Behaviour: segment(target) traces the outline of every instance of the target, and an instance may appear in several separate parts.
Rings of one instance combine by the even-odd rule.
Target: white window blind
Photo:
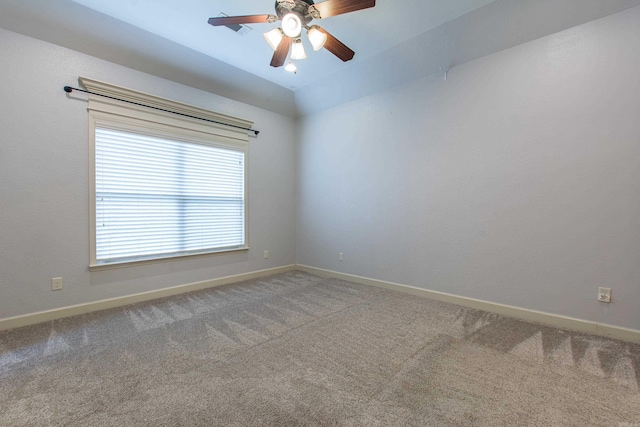
[[[95,264],[103,264],[204,253],[245,247],[245,151],[152,136],[140,133],[95,126]]]

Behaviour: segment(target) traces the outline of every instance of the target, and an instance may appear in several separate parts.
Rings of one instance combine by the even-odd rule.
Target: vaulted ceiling
[[[333,17],[316,22],[357,52],[351,62],[344,63],[325,50],[315,52],[307,45],[307,59],[297,62],[299,73],[294,74],[268,66],[273,52],[261,35],[279,24],[251,24],[243,35],[224,27],[213,27],[207,24],[207,18],[221,15],[245,15],[275,13],[273,0],[3,0],[0,4],[0,27],[57,44],[133,68],[290,116],[310,114],[417,78],[436,75],[465,62],[638,5],[639,0],[378,0],[375,8]]]

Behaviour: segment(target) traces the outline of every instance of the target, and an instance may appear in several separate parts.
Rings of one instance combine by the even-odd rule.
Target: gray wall
[[[295,123],[293,119],[136,71],[60,47],[0,29],[0,55],[2,59],[0,97],[0,319],[18,315],[121,296],[295,263]],[[89,77],[254,121],[261,133],[257,139],[250,138],[249,163],[249,252],[214,256],[89,273],[88,148],[87,102],[67,98],[62,89],[64,85],[77,85],[78,76]],[[64,277],[64,291],[50,291],[50,278]],[[262,254],[268,248],[271,259],[264,260]]]
[[[299,121],[297,263],[316,267],[640,330],[640,25],[640,7],[622,13],[491,55],[452,69],[447,79],[423,79],[306,117]],[[606,305],[596,301],[598,285],[613,288],[613,304]],[[345,254],[344,262],[338,262],[338,251]]]
[[[0,98],[0,319],[29,313],[290,264],[302,264],[640,330],[640,96],[640,7],[541,39],[451,69],[448,80],[426,78],[304,118],[299,121],[0,29],[0,54],[2,58]],[[88,272],[88,146],[86,103],[66,97],[61,86],[75,84],[79,75],[98,79],[255,121],[260,137],[250,140],[250,252],[215,256],[97,272]],[[597,286],[613,287],[613,303],[606,306],[595,301]],[[50,278],[64,276],[65,290],[50,292]],[[261,259],[264,249],[270,250],[270,260]],[[339,263],[337,253],[345,252],[345,261]]]

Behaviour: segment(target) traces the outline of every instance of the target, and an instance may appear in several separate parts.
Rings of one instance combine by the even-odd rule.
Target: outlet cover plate
[[[602,287],[598,288],[598,301],[606,303],[610,303],[611,301],[611,295],[612,291],[611,288],[607,288]]]
[[[63,288],[63,278],[61,277],[57,278],[52,278],[51,281],[51,287],[52,291],[62,290]]]

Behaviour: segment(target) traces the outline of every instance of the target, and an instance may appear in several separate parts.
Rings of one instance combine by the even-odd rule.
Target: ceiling
[[[305,37],[302,37],[308,59],[296,62],[299,70],[296,76],[282,69],[269,66],[273,52],[264,40],[263,33],[277,27],[281,23],[248,25],[252,30],[242,36],[225,27],[213,27],[207,24],[207,19],[224,13],[228,16],[262,14],[275,14],[274,0],[246,0],[240,1],[211,0],[72,0],[78,3],[239,68],[289,89],[294,90],[337,72],[346,65],[326,50],[314,52]],[[356,51],[355,62],[378,54],[396,45],[489,3],[495,0],[378,0],[377,7],[313,22],[322,27]]]
[[[469,61],[639,5],[639,0],[379,0],[374,8],[316,21],[325,29],[357,52],[354,60],[344,63],[324,49],[316,53],[306,44],[308,58],[297,62],[299,72],[294,74],[268,66],[273,52],[261,35],[278,24],[253,24],[248,34],[240,35],[224,27],[214,27],[207,24],[207,19],[223,13],[230,15],[273,14],[275,0],[0,0],[0,27],[97,57],[105,60],[292,117],[315,113],[370,94],[424,77],[437,75]]]

